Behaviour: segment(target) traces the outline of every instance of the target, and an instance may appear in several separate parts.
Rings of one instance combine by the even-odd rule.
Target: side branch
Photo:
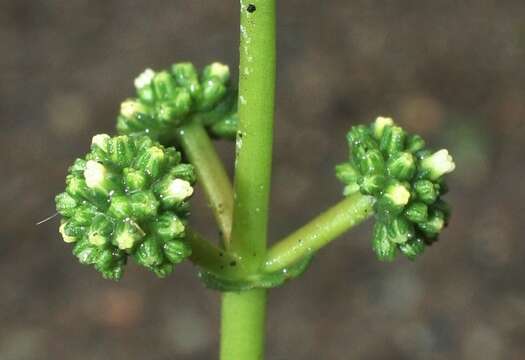
[[[305,257],[313,254],[318,250],[348,230],[370,217],[373,213],[374,197],[359,194],[355,194],[346,198],[282,240],[277,243],[268,250],[263,270],[267,272],[275,272],[285,268]]]
[[[233,192],[231,182],[221,161],[217,154],[214,146],[202,125],[194,121],[190,121],[178,130],[177,138],[183,148],[191,163],[195,166],[199,183],[202,184],[208,201],[210,205],[222,235],[225,248],[228,249],[232,225],[233,199]]]

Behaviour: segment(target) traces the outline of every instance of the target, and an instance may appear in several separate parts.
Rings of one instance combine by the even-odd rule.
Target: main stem
[[[275,23],[276,19],[275,0],[241,0],[239,87],[239,128],[236,141],[236,161],[234,187],[235,199],[234,203],[233,224],[230,248],[241,258],[239,270],[247,274],[253,273],[261,267],[265,257],[266,247],[271,167],[274,110],[276,49]],[[224,293],[222,305],[221,348],[221,360],[259,360],[264,358],[266,292],[263,288],[237,293]]]

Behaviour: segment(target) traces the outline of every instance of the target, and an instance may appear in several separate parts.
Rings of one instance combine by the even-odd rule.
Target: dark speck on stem
[[[232,261],[232,263],[231,261],[229,265],[233,267],[234,266],[236,266],[236,261]]]
[[[253,4],[249,4],[247,8],[247,11],[250,13],[252,13],[256,11],[256,6]]]

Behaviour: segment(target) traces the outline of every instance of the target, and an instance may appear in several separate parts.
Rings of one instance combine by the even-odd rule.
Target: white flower
[[[229,67],[228,66],[218,62],[215,62],[210,65],[210,75],[216,77],[220,78],[223,82],[227,81],[230,75]]]
[[[409,201],[410,197],[410,193],[407,188],[403,185],[399,184],[395,184],[388,187],[385,193],[385,196],[389,198],[392,202],[395,205],[401,207],[405,206]]]
[[[380,117],[377,117],[373,125],[373,132],[375,136],[378,140],[382,135],[385,127],[388,126],[393,126],[394,122],[392,118],[379,116]]]
[[[133,117],[136,113],[143,112],[145,111],[142,105],[138,102],[134,100],[126,100],[121,104],[121,108],[120,111],[123,116],[127,118],[129,118]]]
[[[430,156],[422,160],[422,168],[429,171],[431,180],[436,180],[442,176],[453,171],[456,167],[452,157],[446,149],[443,149],[438,151]]]
[[[193,194],[193,188],[189,182],[181,179],[175,179],[169,184],[168,189],[168,197],[176,200],[181,201],[187,198]]]
[[[148,86],[152,81],[155,75],[155,72],[151,69],[148,68],[137,77],[134,82],[135,87],[139,90],[146,86]]]
[[[60,225],[59,230],[59,232],[61,235],[65,243],[73,243],[77,241],[77,238],[73,236],[70,236],[65,233],[65,228],[66,222],[64,222]]]
[[[103,150],[103,151],[107,151],[108,141],[110,140],[110,136],[106,134],[98,134],[92,137],[92,146],[96,146]]]
[[[101,164],[94,160],[90,160],[86,163],[86,167],[84,171],[84,176],[86,181],[86,185],[90,188],[95,188],[100,186],[103,182],[106,176],[107,172],[106,168]]]

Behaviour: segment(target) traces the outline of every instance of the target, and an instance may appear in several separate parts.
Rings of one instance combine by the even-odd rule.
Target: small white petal
[[[152,81],[155,75],[155,72],[151,69],[148,68],[137,77],[134,82],[135,87],[139,90],[148,85],[151,84]]]
[[[67,235],[65,232],[65,228],[66,222],[65,222],[61,224],[59,228],[59,232],[61,235],[65,243],[72,243],[77,241],[77,238],[72,236]]]
[[[90,188],[94,188],[99,186],[104,180],[106,176],[107,172],[106,168],[101,164],[94,160],[90,160],[86,163],[86,167],[84,171],[84,176],[86,181],[86,185]]]
[[[189,182],[181,179],[174,179],[170,184],[168,188],[168,196],[173,199],[181,201],[187,198],[193,194],[193,188]]]
[[[110,136],[106,134],[98,134],[92,137],[92,145],[95,145],[105,151],[107,151],[107,146],[109,139],[110,141]]]

